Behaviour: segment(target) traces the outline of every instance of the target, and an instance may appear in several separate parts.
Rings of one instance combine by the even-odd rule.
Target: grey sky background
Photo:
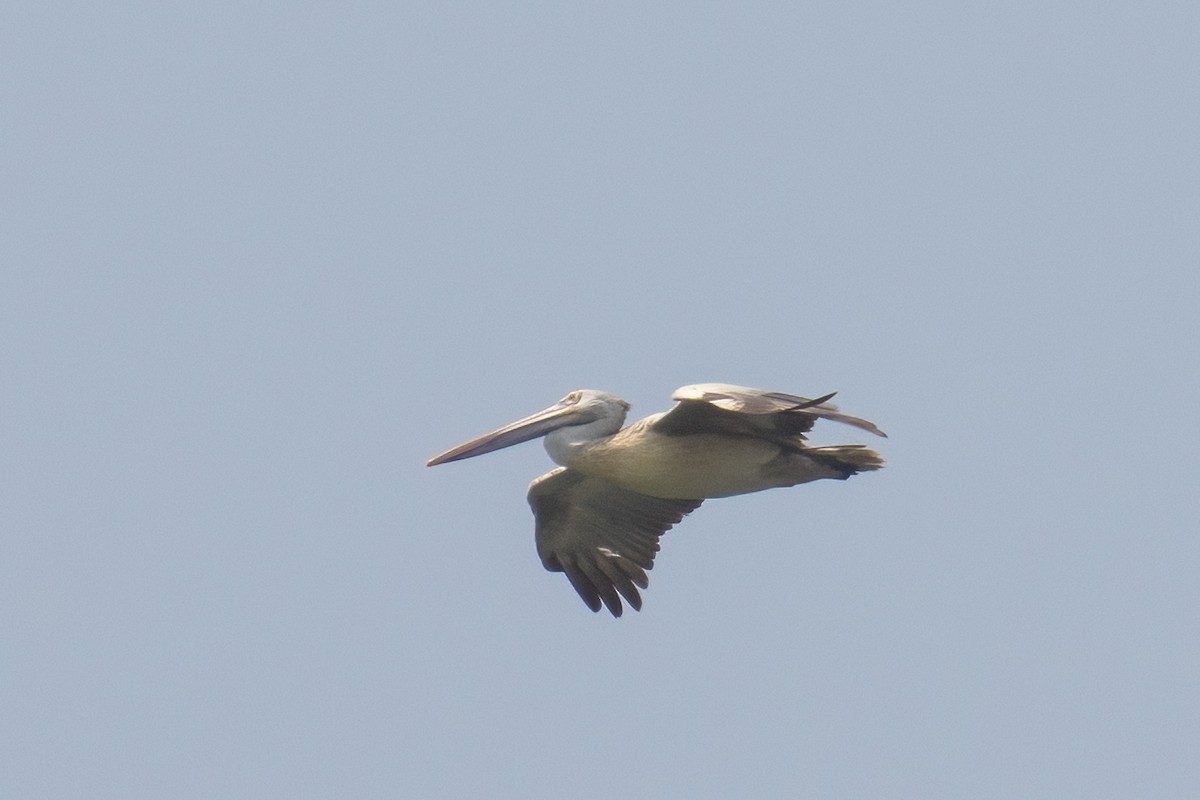
[[[604,797],[1179,798],[1200,796],[1200,499],[1195,451],[1200,433],[1200,6],[1190,3],[297,4],[46,3],[9,6],[0,25],[0,198],[0,796],[16,798]],[[666,537],[641,614],[593,616],[535,556],[525,486],[553,465],[537,443],[429,470],[425,458],[584,387],[614,391],[634,403],[632,419],[665,409],[677,385],[726,381],[814,396],[837,389],[842,407],[887,429],[884,472],[708,503]],[[864,441],[855,429],[825,425],[817,442]]]

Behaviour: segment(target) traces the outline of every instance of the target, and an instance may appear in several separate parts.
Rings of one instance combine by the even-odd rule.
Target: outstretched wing
[[[749,435],[789,444],[803,440],[818,419],[828,419],[844,423],[886,437],[885,433],[869,421],[841,413],[835,405],[827,402],[835,393],[814,399],[727,384],[709,383],[681,387],[674,392],[672,399],[679,401],[677,406],[657,419],[653,424],[654,431],[667,435],[684,435],[702,433],[722,433],[734,435]]]
[[[637,611],[642,607],[638,588],[648,587],[647,573],[659,548],[659,537],[701,504],[702,500],[656,498],[624,489],[601,479],[589,477],[568,468],[559,468],[535,480],[530,486],[528,498],[535,517],[535,535],[537,551],[546,570],[563,572],[582,599],[594,611],[600,611],[602,602],[616,618],[622,615],[621,596]]]

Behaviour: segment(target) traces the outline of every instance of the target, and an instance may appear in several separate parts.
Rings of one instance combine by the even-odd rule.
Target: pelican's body
[[[595,611],[603,604],[617,617],[622,613],[621,596],[637,609],[642,602],[636,587],[646,588],[659,536],[705,500],[829,478],[841,479],[884,465],[878,454],[862,445],[807,447],[804,437],[818,418],[833,419],[884,436],[871,422],[842,414],[822,396],[818,400],[724,384],[701,384],[679,388],[672,397],[680,403],[669,412],[653,415],[622,429],[629,404],[612,394],[591,390],[573,391],[556,405],[445,452],[428,462],[430,466],[486,453],[543,435],[547,451],[560,468],[533,481],[528,496],[535,515],[538,550],[547,569],[565,572],[581,597]]]
[[[716,498],[748,493],[787,484],[773,479],[769,466],[780,457],[780,446],[761,439],[700,433],[684,436],[665,435],[654,431],[653,422],[660,414],[631,425],[609,437],[584,444],[568,459],[555,462],[589,476],[604,479],[624,488],[656,497],[674,499]]]

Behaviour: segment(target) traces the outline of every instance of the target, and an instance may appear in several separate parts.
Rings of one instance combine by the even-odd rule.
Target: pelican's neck
[[[550,432],[544,439],[544,446],[553,461],[561,466],[571,466],[581,453],[611,436],[621,429],[624,419],[624,413],[619,417],[606,417],[580,425],[569,425]]]

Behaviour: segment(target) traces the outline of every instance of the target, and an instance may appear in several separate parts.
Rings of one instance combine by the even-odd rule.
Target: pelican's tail
[[[885,462],[879,453],[861,444],[812,447],[803,448],[802,454],[839,473],[833,477],[844,479],[860,472],[877,470],[882,468]]]

